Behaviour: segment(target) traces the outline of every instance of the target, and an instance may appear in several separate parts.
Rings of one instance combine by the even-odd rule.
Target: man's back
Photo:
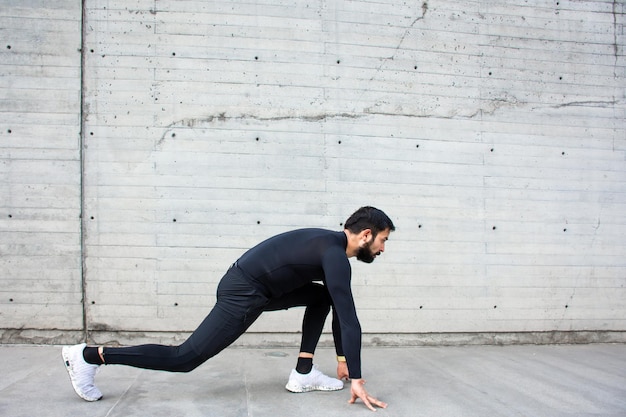
[[[262,242],[248,251],[235,264],[250,278],[263,285],[269,291],[268,295],[275,297],[291,291],[313,281],[325,281],[327,273],[345,276],[332,278],[343,278],[349,281],[350,269],[349,263],[345,252],[347,241],[345,233],[313,228],[295,230],[277,235]]]

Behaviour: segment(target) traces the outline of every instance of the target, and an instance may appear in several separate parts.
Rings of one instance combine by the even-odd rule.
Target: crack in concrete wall
[[[422,12],[421,16],[416,17],[411,23],[405,30],[400,39],[391,56],[382,59],[380,65],[376,69],[373,76],[371,77],[369,81],[373,81],[376,77],[376,75],[380,72],[387,61],[393,61],[397,53],[400,49],[408,35],[418,22],[424,19],[428,10],[428,1],[423,1],[421,8]]]
[[[620,101],[616,100],[609,101],[579,101],[563,103],[558,105],[552,106],[552,108],[577,107],[592,107],[605,108],[615,106]]]
[[[325,122],[330,120],[347,119],[359,119],[371,116],[379,116],[409,118],[467,119],[471,119],[485,114],[492,115],[501,108],[508,107],[515,107],[528,104],[509,94],[488,100],[486,106],[477,108],[464,112],[459,109],[455,109],[451,112],[447,113],[428,112],[423,114],[408,112],[377,110],[372,106],[363,109],[361,113],[350,112],[328,113],[273,115],[264,115],[249,113],[244,113],[236,115],[229,115],[225,112],[203,117],[186,118],[174,121],[167,125],[164,132],[156,144],[158,148],[167,138],[169,133],[176,128],[196,128],[205,127],[215,123],[225,123],[231,121],[251,121],[266,122],[295,121],[313,123]],[[586,102],[580,102],[579,106],[584,106]],[[607,106],[612,102],[601,102]],[[565,107],[565,104],[555,107]],[[573,102],[568,105],[575,105]]]
[[[614,63],[614,77],[616,78],[618,77],[617,70],[619,55],[618,35],[617,10],[617,0],[613,0],[612,8],[613,22],[613,41]]]
[[[254,121],[265,122],[271,121],[272,122],[293,120],[294,121],[309,122],[313,123],[318,122],[322,122],[333,119],[357,119],[365,116],[364,115],[346,112],[336,113],[303,114],[289,115],[273,115],[265,116],[249,113],[245,113],[230,116],[223,112],[216,115],[210,115],[206,117],[194,118],[186,118],[175,121],[167,125],[163,134],[157,143],[157,148],[161,145],[167,137],[168,133],[173,129],[182,127],[189,128],[204,127],[217,122],[240,121],[250,120]]]
[[[422,14],[421,16],[416,17],[405,31],[395,49],[394,56],[393,54],[391,58],[388,58],[393,60],[395,56],[395,52],[397,52],[400,48],[404,42],[407,36],[417,23],[418,22],[424,19],[427,13],[428,9],[428,2],[424,1],[421,6]]]

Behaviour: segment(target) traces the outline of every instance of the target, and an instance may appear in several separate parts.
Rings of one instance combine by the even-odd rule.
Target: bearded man
[[[346,220],[343,231],[332,231],[321,229],[300,229],[280,234],[266,240],[244,253],[228,270],[217,287],[217,301],[210,313],[185,342],[178,346],[170,346],[151,344],[127,347],[111,347],[78,345],[64,347],[61,352],[75,392],[86,401],[97,401],[103,397],[94,382],[96,371],[100,365],[124,365],[147,369],[175,372],[189,372],[220,352],[241,336],[263,312],[301,306],[306,308],[303,320],[301,345],[296,367],[291,372],[286,389],[292,392],[333,391],[343,389],[343,379],[351,379],[351,404],[360,398],[367,407],[374,411],[374,406],[386,408],[387,404],[371,396],[364,387],[361,371],[361,329],[356,311],[351,288],[351,269],[349,258],[354,257],[369,264],[385,250],[385,244],[395,227],[389,217],[380,210],[370,206],[360,208]],[[332,307],[333,313],[333,336],[338,362],[336,379],[325,375],[313,363],[313,357],[327,316]]]

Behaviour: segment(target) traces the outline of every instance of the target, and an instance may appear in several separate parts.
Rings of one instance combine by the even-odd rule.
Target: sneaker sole
[[[339,387],[314,386],[296,386],[287,384],[285,388],[289,391],[293,393],[303,393],[315,391],[338,391],[343,389],[343,387],[339,388]]]
[[[62,356],[64,365],[66,370],[67,370],[70,381],[75,392],[79,397],[86,401],[93,402],[100,400],[103,397],[95,398],[87,397],[78,389],[73,377],[73,371],[71,370],[68,351],[70,349],[67,347],[63,347],[62,352]]]

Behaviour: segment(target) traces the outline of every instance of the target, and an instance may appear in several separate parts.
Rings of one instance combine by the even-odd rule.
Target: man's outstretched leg
[[[273,300],[265,307],[265,311],[272,311],[301,306],[305,306],[306,310],[304,315],[302,329],[302,339],[296,368],[292,370],[287,384],[286,389],[292,392],[298,393],[314,391],[333,391],[343,389],[343,381],[324,375],[313,363],[314,354],[322,332],[326,318],[330,310],[331,300],[325,286],[318,284],[312,283],[287,294],[279,299]]]
[[[124,365],[147,369],[160,370],[172,372],[189,372],[230,345],[258,318],[267,302],[267,298],[250,285],[241,275],[231,270],[219,284],[217,294],[217,303],[210,313],[186,341],[178,346],[169,346],[153,344],[117,348],[113,347],[87,347],[83,344],[63,348],[62,355],[74,389],[79,396],[87,401],[97,401],[103,396],[93,382],[99,366],[103,364],[114,365]]]

